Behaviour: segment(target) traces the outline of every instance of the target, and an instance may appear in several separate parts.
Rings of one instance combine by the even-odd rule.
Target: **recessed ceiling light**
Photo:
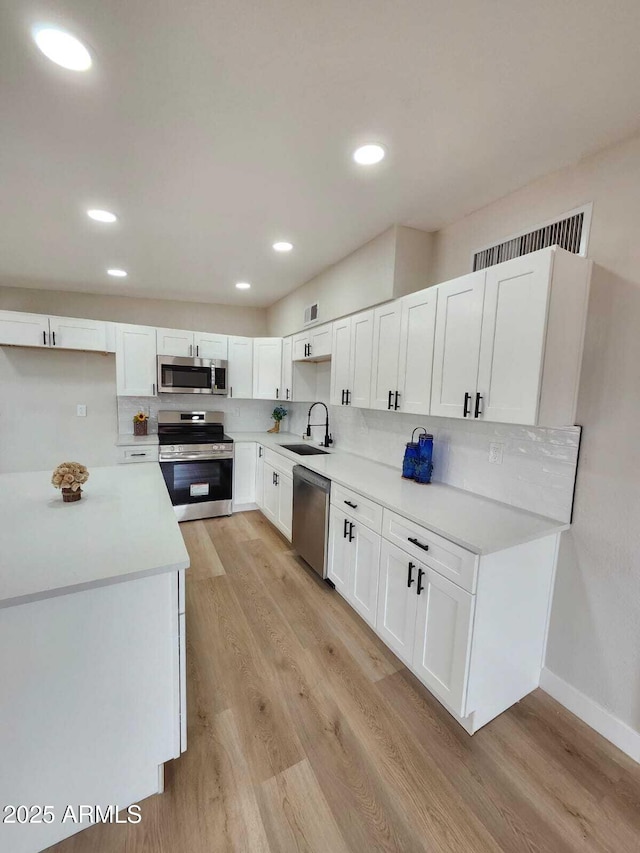
[[[62,30],[46,26],[39,26],[34,28],[32,32],[34,40],[41,51],[52,61],[65,68],[76,71],[86,71],[91,67],[92,61],[89,51],[80,41],[70,34]]]
[[[110,276],[122,278],[127,276],[129,274],[124,270],[116,268],[111,268],[106,271]]]
[[[274,243],[272,247],[275,251],[280,252],[290,252],[293,248],[293,243],[286,241],[279,241]]]
[[[87,215],[92,219],[99,222],[104,223],[112,223],[117,220],[117,216],[112,212],[100,209],[87,209]]]
[[[238,289],[244,290],[249,289],[251,288],[251,284],[247,282],[239,282],[234,286]]]
[[[371,165],[379,163],[385,156],[385,150],[381,145],[375,144],[367,144],[356,149],[353,155],[353,159],[358,163],[364,165]]]

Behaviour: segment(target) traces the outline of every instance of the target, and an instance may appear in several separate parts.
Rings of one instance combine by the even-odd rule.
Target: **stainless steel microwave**
[[[200,394],[227,395],[227,361],[193,358],[161,356],[157,356],[157,384],[159,393]]]

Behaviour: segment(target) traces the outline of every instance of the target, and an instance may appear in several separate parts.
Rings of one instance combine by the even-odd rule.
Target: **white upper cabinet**
[[[117,394],[121,396],[154,396],[156,392],[156,329],[151,327],[123,324],[116,324],[116,372]]]
[[[253,398],[253,339],[248,337],[230,336],[228,340],[228,378],[229,398],[248,399]]]
[[[346,392],[351,383],[351,316],[334,322],[332,332],[331,388],[330,401],[332,405],[346,405]]]
[[[228,336],[217,334],[198,332],[194,332],[194,355],[199,358],[215,360],[228,360]]]
[[[355,407],[370,408],[373,332],[373,311],[366,311],[351,317],[350,377],[350,382],[347,388],[347,404]]]
[[[114,349],[112,335],[107,334],[113,329],[111,324],[101,321],[23,313],[4,311],[0,313],[0,344],[23,346],[107,352]]]
[[[371,408],[389,410],[399,408],[398,374],[401,326],[401,304],[399,300],[377,307],[373,313],[372,374],[371,381]]]
[[[485,271],[479,271],[437,286],[437,312],[433,364],[431,414],[448,417],[468,417],[472,412],[477,383],[485,278]]]
[[[282,338],[254,338],[253,367],[253,398],[258,399],[276,400],[281,399],[282,365]]]
[[[157,354],[166,356],[181,357],[189,358],[195,356],[194,345],[194,334],[192,331],[162,328],[157,328]]]
[[[398,367],[398,383],[399,409],[403,412],[426,415],[430,414],[432,369],[435,331],[437,295],[437,288],[433,287],[404,297],[401,301],[401,316],[400,345]]]
[[[312,360],[310,361],[325,360],[332,356],[332,324],[325,324],[297,334],[293,336],[293,360],[297,361]]]

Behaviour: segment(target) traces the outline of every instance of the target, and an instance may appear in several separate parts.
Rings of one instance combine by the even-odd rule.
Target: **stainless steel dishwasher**
[[[330,480],[300,465],[295,465],[293,469],[293,530],[292,541],[294,549],[322,578],[326,578],[327,574],[328,528],[329,524]]]

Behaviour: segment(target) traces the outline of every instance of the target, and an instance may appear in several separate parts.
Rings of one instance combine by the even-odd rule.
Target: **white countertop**
[[[0,608],[90,588],[181,569],[189,567],[189,559],[159,465],[118,465],[90,469],[90,478],[83,488],[83,498],[77,503],[63,503],[61,492],[50,485],[51,472],[0,474]]]
[[[230,432],[230,436],[237,442],[257,442],[277,450],[288,458],[388,508],[476,554],[485,555],[566,530],[571,525],[439,483],[423,485],[402,479],[400,470],[344,451],[332,450],[326,455],[301,456],[281,448],[282,444],[303,443],[301,436],[284,433],[279,434]]]
[[[119,434],[116,441],[116,446],[156,445],[159,443],[158,434],[156,433],[143,436],[136,436],[132,434]]]

